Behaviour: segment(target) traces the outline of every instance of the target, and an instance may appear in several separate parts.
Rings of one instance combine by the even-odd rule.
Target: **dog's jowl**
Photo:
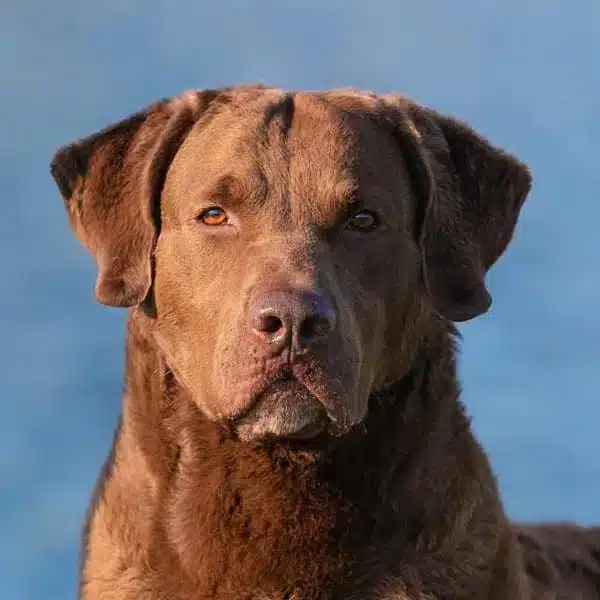
[[[515,526],[506,516],[488,459],[472,433],[460,399],[456,375],[454,323],[471,319],[491,308],[485,276],[510,242],[532,181],[528,168],[459,121],[402,97],[341,90],[321,93],[290,92],[256,85],[189,92],[159,103],[57,151],[51,169],[63,197],[73,231],[98,264],[95,298],[106,305],[128,307],[126,381],[120,425],[90,506],[82,550],[80,598],[87,600],[357,600],[600,599],[600,531],[571,525]]]

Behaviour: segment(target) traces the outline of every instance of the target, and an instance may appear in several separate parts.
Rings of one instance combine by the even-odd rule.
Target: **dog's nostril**
[[[317,338],[327,335],[332,330],[332,324],[330,320],[321,316],[312,316],[307,318],[302,322],[298,333],[300,342],[305,343]]]
[[[278,317],[274,315],[262,315],[259,320],[257,329],[262,332],[268,334],[274,334],[278,332],[283,326],[282,320]]]

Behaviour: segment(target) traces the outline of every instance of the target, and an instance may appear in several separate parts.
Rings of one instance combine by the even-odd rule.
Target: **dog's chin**
[[[280,443],[298,447],[318,445],[319,441],[328,436],[330,420],[323,404],[300,383],[296,380],[292,379],[272,384],[265,389],[256,400],[250,410],[237,418],[234,427],[238,438],[243,442]]]

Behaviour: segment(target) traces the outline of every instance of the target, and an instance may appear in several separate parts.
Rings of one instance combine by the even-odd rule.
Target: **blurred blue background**
[[[2,195],[0,254],[3,258],[0,294],[2,389],[0,404],[0,598],[30,600],[73,597],[80,526],[96,473],[107,451],[121,401],[124,313],[93,302],[94,265],[69,232],[62,202],[49,176],[48,163],[56,146],[92,132],[154,100],[188,88],[257,81],[295,88],[324,88],[350,85],[382,92],[402,91],[443,111],[460,116],[531,164],[536,181],[511,248],[489,277],[495,300],[492,312],[461,328],[465,336],[461,365],[465,400],[474,418],[475,429],[491,454],[511,516],[523,519],[571,518],[586,523],[600,520],[600,407],[596,380],[600,354],[599,201],[600,111],[600,4],[597,0],[407,1],[318,0],[222,2],[151,0],[3,0],[0,6],[0,176]]]

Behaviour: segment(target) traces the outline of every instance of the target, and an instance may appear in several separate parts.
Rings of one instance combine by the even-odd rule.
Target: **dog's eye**
[[[226,212],[221,208],[217,206],[213,206],[206,209],[198,216],[198,220],[202,222],[204,225],[211,226],[219,226],[227,224],[228,220]]]
[[[380,223],[379,218],[376,213],[368,210],[361,210],[350,217],[347,221],[347,225],[350,229],[363,232],[369,232],[375,230]]]

